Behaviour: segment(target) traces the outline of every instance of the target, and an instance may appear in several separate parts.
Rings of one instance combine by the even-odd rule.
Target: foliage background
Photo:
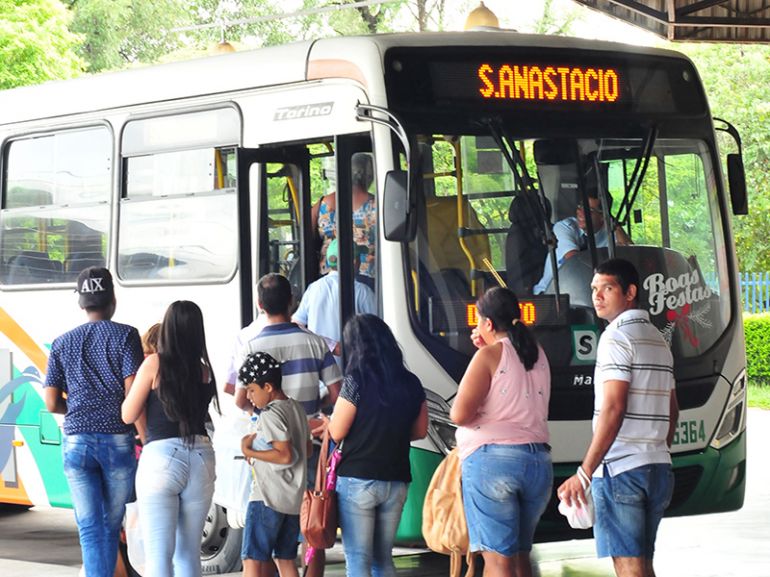
[[[71,20],[71,13],[57,0],[0,0],[0,89],[10,88],[38,83],[51,79],[71,78],[80,74],[85,64],[75,52],[82,39],[68,28]]]
[[[747,366],[747,373],[751,384],[762,386],[770,386],[770,313],[752,315],[748,314],[744,315],[744,327],[746,344]]]

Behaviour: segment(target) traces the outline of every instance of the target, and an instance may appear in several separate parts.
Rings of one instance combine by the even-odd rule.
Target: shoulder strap
[[[324,481],[326,476],[326,472],[328,457],[329,442],[330,436],[328,427],[324,434],[318,461],[315,482],[315,491],[320,493],[324,487]]]

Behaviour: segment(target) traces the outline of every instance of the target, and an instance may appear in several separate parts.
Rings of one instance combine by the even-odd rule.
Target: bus
[[[476,298],[488,287],[505,284],[519,294],[523,322],[531,326],[548,355],[552,374],[550,417],[556,485],[573,473],[590,441],[596,344],[604,326],[593,310],[589,286],[594,265],[611,256],[627,258],[641,270],[640,302],[673,349],[680,415],[673,446],[676,486],[668,515],[689,515],[739,509],[744,498],[746,457],[746,364],[731,216],[748,211],[739,136],[729,123],[713,120],[697,71],[686,57],[673,51],[502,31],[330,38],[14,89],[0,93],[1,188],[0,225],[0,503],[70,507],[61,458],[61,417],[47,412],[41,397],[49,345],[56,336],[86,320],[72,292],[78,272],[89,265],[107,265],[116,277],[117,319],[145,331],[174,299],[193,299],[203,310],[212,360],[221,384],[237,331],[254,319],[255,281],[266,272],[281,272],[289,278],[297,298],[320,273],[318,236],[311,221],[312,206],[324,195],[336,192],[336,236],[339,240],[341,323],[353,314],[355,212],[351,200],[351,157],[362,152],[370,156],[375,170],[376,231],[367,255],[378,309],[403,348],[406,361],[426,387],[430,410],[429,435],[411,447],[413,479],[398,535],[401,543],[420,542],[423,496],[434,468],[455,442],[448,411],[470,357]],[[202,537],[204,571],[225,573],[238,565],[240,533],[235,517],[215,502]],[[572,215],[593,189],[601,200],[602,226],[588,226],[588,248],[558,267],[549,258],[556,249],[553,224]],[[537,531],[540,541],[575,536],[556,512],[555,496]],[[222,393],[223,416],[213,415],[214,427],[238,416],[230,397]],[[617,247],[608,227],[621,226],[632,244]]]

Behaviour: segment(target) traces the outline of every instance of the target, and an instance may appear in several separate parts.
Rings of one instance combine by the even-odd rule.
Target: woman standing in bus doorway
[[[411,477],[409,456],[410,440],[424,438],[427,433],[428,416],[424,390],[418,378],[405,367],[401,350],[388,326],[379,318],[370,314],[356,315],[348,321],[343,332],[343,342],[348,358],[342,387],[329,426],[330,435],[338,444],[344,440],[337,482],[339,517],[348,577],[394,577],[396,573],[392,558],[392,549]]]
[[[122,407],[122,418],[127,423],[133,423],[144,414],[146,419],[147,438],[138,467],[136,488],[146,559],[145,577],[197,577],[201,576],[200,541],[206,516],[212,502],[215,475],[214,452],[206,430],[210,402],[216,398],[216,384],[207,352],[201,309],[191,301],[176,301],[169,306],[161,326],[157,354],[150,354],[141,365],[134,383]]]
[[[367,191],[374,181],[374,169],[371,153],[360,152],[351,155],[352,216],[353,238],[355,245],[361,249],[357,252],[359,260],[357,273],[365,281],[374,277],[374,262],[376,230],[376,212],[375,197]],[[311,225],[321,242],[319,254],[319,270],[322,275],[327,274],[330,269],[327,264],[327,249],[332,240],[337,237],[336,210],[336,193],[330,193],[320,198],[311,209]]]
[[[477,303],[479,323],[471,338],[479,349],[472,359],[460,384],[449,416],[459,427],[456,435],[462,466],[462,490],[471,551],[482,551],[485,577],[531,577],[530,551],[536,526],[550,498],[553,478],[547,421],[550,392],[550,370],[546,356],[530,331],[520,320],[519,304],[514,292],[497,286],[486,292]]]

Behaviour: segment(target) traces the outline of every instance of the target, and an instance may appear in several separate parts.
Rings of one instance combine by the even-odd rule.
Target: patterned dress
[[[353,237],[355,244],[362,248],[359,258],[359,275],[374,277],[375,271],[374,253],[375,249],[376,212],[375,197],[371,197],[352,213],[353,221]],[[326,252],[329,245],[336,235],[336,210],[329,207],[323,197],[320,202],[317,224],[317,230],[322,242],[320,253],[320,274],[326,274],[330,270],[326,262]]]

